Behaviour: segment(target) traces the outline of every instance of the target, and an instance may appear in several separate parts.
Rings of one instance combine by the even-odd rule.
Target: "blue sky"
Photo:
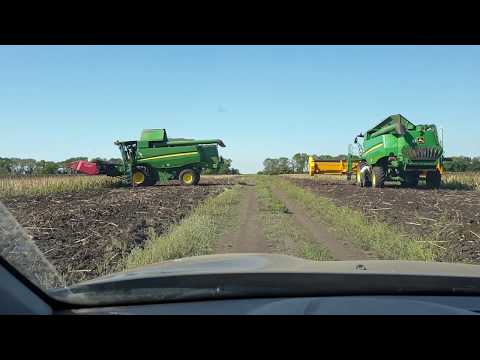
[[[444,128],[446,156],[462,154],[467,156],[480,155],[480,46],[0,46],[0,157],[20,157],[59,161],[72,156],[105,157],[119,157],[118,149],[112,144],[115,139],[129,140],[138,138],[143,128],[166,128],[170,137],[209,138],[222,138],[228,147],[220,149],[222,156],[233,159],[233,166],[246,173],[261,170],[263,160],[268,157],[292,156],[296,152],[323,154],[344,154],[356,134],[367,129],[391,114],[401,113],[414,123],[434,123]]]

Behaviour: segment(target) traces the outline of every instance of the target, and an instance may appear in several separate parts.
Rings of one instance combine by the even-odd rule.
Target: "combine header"
[[[353,173],[356,173],[359,160],[352,160],[352,156],[349,152],[347,159],[335,160],[317,160],[312,156],[309,157],[309,161],[308,166],[310,175],[313,176],[317,174],[346,175],[348,180],[350,180]]]
[[[359,160],[352,160],[351,146],[347,160],[331,161],[316,160],[310,157],[309,162],[309,170],[311,177],[315,174],[345,174],[350,179],[352,174],[356,173],[356,181],[359,186],[383,187],[385,181],[400,181],[403,186],[417,187],[420,177],[424,177],[428,188],[439,188],[441,183],[441,175],[445,171],[443,163],[451,159],[443,158],[443,148],[438,136],[436,125],[415,125],[399,114],[389,117],[371,129],[367,131],[365,135],[359,134],[353,142],[358,145]],[[358,144],[358,138],[364,138],[363,145]]]
[[[122,156],[123,164],[117,164],[99,161],[93,162],[79,161],[69,164],[69,168],[88,175],[126,176],[127,182],[135,186],[145,186],[152,185],[159,181],[163,182],[172,179],[177,179],[184,185],[195,185],[199,182],[202,169],[209,168],[217,168],[224,160],[219,156],[217,146],[226,147],[220,139],[203,140],[167,139],[166,129],[149,129],[142,132],[140,140],[124,141],[117,141],[113,143],[119,147]]]

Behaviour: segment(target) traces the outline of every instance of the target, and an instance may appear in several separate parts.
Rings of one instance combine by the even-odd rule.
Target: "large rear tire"
[[[199,173],[194,170],[190,169],[186,169],[182,171],[181,171],[179,175],[179,180],[182,185],[186,186],[190,186],[198,184],[199,178]]]
[[[441,184],[441,173],[437,170],[430,172],[427,173],[426,178],[426,184],[428,188],[439,189]]]
[[[402,186],[407,187],[413,187],[413,188],[418,186],[419,178],[420,175],[419,172],[406,172],[405,175],[405,180],[406,181],[402,182]]]
[[[360,166],[357,167],[356,178],[356,185],[362,187],[363,187],[362,176],[361,172],[360,171]]]
[[[386,176],[386,172],[383,166],[373,166],[372,171],[372,177],[371,181],[373,189],[374,188],[382,188],[384,185],[385,180]]]
[[[368,171],[362,172],[362,169],[368,165],[364,162],[362,162],[358,164],[356,176],[356,182],[358,186],[363,187],[369,187],[371,184]]]
[[[197,175],[194,182],[194,185],[198,185],[198,184],[200,180],[200,171],[196,171]]]
[[[134,186],[151,186],[155,184],[155,180],[154,179],[151,175],[147,168],[135,168],[133,169],[132,180]]]

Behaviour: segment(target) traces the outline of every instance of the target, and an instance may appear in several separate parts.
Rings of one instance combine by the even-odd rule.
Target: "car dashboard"
[[[63,311],[57,314],[70,315],[198,315],[480,315],[480,297],[466,296],[332,296],[330,297],[313,297],[261,299],[237,299],[170,303],[93,308]]]

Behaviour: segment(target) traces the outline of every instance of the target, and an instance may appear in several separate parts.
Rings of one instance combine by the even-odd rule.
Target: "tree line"
[[[480,156],[475,157],[458,156],[454,157],[451,157],[452,161],[448,161],[444,163],[445,169],[446,171],[455,172],[476,171],[480,171]]]
[[[298,153],[289,158],[285,157],[275,158],[268,158],[263,161],[263,170],[258,172],[258,174],[272,175],[285,174],[299,174],[308,172],[308,161],[309,155],[305,153]],[[458,156],[456,157],[451,157],[452,161],[448,161],[444,163],[446,171],[454,172],[475,171],[480,171],[480,157],[474,157]],[[339,160],[348,158],[346,154],[341,154],[336,156],[328,155],[313,155],[314,158],[318,160]],[[352,159],[358,159],[358,156],[353,155]]]
[[[264,160],[263,165],[264,169],[257,174],[273,175],[282,174],[299,174],[308,172],[308,163],[309,155],[305,153],[296,153],[290,158],[285,157],[275,158],[268,158]],[[328,155],[313,155],[314,158],[320,160],[336,160],[345,159],[348,155],[341,154],[336,156]]]
[[[10,158],[4,158],[0,157],[0,175],[38,175],[61,174],[70,174],[75,172],[66,165],[70,163],[79,160],[89,161],[88,157],[79,156],[66,159],[58,162],[32,159]],[[225,159],[223,163],[216,169],[206,169],[204,174],[239,174],[239,170],[231,167],[232,163],[232,159]],[[97,157],[89,160],[92,161],[108,162],[112,163],[121,164],[123,159],[117,158],[103,158]]]

